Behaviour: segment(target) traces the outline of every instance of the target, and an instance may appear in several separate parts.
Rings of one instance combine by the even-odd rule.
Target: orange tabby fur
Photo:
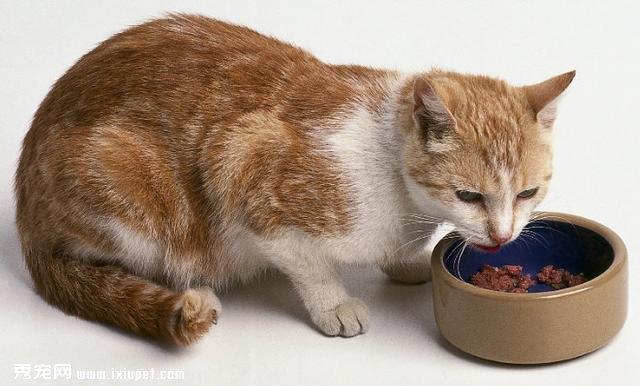
[[[26,262],[39,293],[50,303],[71,314],[112,324],[133,332],[182,344],[191,343],[208,330],[221,311],[214,294],[206,286],[220,288],[230,282],[247,279],[268,266],[245,270],[244,258],[234,245],[235,230],[275,241],[291,228],[317,239],[343,237],[355,227],[354,188],[337,163],[334,154],[316,141],[333,133],[355,102],[381,118],[380,106],[395,95],[385,86],[391,78],[404,82],[394,118],[398,129],[407,136],[408,174],[445,203],[451,200],[452,169],[474,170],[480,180],[491,180],[496,166],[514,169],[513,179],[524,186],[533,173],[547,179],[551,173],[547,159],[550,143],[537,135],[537,114],[568,85],[570,78],[553,84],[550,92],[541,96],[534,88],[524,90],[493,79],[437,71],[402,78],[398,73],[355,66],[326,65],[300,49],[241,27],[199,16],[174,15],[126,30],[106,41],[78,61],[54,86],[36,113],[24,143],[16,178],[17,220]],[[443,146],[452,148],[450,155],[425,150],[427,138],[415,124],[413,86],[416,77],[429,82],[455,119],[455,132]],[[475,104],[488,101],[481,110]],[[125,264],[120,256],[131,255]],[[473,159],[461,153],[478,154]]]

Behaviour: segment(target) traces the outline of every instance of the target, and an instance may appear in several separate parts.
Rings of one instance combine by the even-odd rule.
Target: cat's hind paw
[[[208,288],[188,289],[182,295],[175,308],[174,315],[170,329],[170,334],[175,342],[180,345],[187,345],[192,343],[208,332],[212,325],[217,323],[217,320],[221,311],[221,305],[219,300],[212,290]]]

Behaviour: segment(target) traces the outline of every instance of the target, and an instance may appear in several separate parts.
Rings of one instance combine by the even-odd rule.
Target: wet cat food
[[[523,275],[522,266],[514,265],[505,265],[500,268],[485,264],[480,271],[473,275],[470,280],[471,284],[482,288],[505,292],[521,293],[528,292],[528,288],[535,284],[536,281],[529,274]]]
[[[575,286],[584,283],[586,279],[583,273],[575,275],[564,269],[560,268],[556,268],[552,265],[547,265],[542,268],[536,276],[537,282],[546,284],[555,289],[560,289]]]
[[[496,291],[516,293],[527,293],[530,287],[538,283],[547,284],[555,290],[575,286],[584,283],[586,279],[583,273],[575,275],[564,269],[560,268],[556,268],[552,265],[543,266],[535,277],[528,274],[523,274],[523,267],[518,265],[503,265],[501,268],[485,264],[480,271],[471,276],[469,282],[474,285],[479,287]]]

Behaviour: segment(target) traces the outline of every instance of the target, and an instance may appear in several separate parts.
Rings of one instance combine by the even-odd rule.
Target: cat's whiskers
[[[404,233],[407,235],[409,235],[419,233],[423,233],[426,231],[423,229],[418,229],[416,230],[411,231]]]
[[[468,239],[456,234],[457,235],[453,235],[453,238],[457,238],[460,239],[460,243],[458,243],[448,255],[446,259],[445,260],[445,264],[448,263],[449,259],[453,256],[454,256],[456,252]]]
[[[446,235],[441,238],[440,240],[446,240],[458,238],[460,237],[458,233],[453,232],[451,233]]]
[[[535,232],[525,229],[523,229],[521,233],[522,237],[527,237],[532,240],[536,241],[543,245],[543,246],[548,248],[550,246],[549,245],[546,241],[543,236]]]
[[[526,247],[528,251],[531,251],[530,245],[527,242],[528,238],[530,241],[531,237],[531,236],[527,234],[521,233],[521,236],[523,237],[519,237],[514,240],[514,244],[521,243],[523,243],[525,247]]]
[[[405,226],[415,224],[440,225],[444,220],[431,216],[423,215],[412,213],[402,216],[399,218],[403,222],[402,226]]]
[[[456,273],[459,279],[464,280],[462,277],[460,269],[460,264],[463,257],[465,251],[469,245],[466,241],[460,253],[460,256],[459,256],[456,268]]]
[[[403,244],[395,250],[392,254],[394,256],[402,249],[415,242],[429,238],[433,234],[429,233],[422,233],[422,234],[415,238]]]
[[[444,263],[447,264],[451,258],[455,253],[458,248],[460,248],[463,243],[461,239],[460,241],[447,256],[445,259]]]
[[[417,225],[423,224],[426,225],[439,225],[439,223],[425,221],[421,221],[413,220],[414,221],[409,221],[401,224],[402,226]]]
[[[558,220],[567,223],[571,225],[575,228],[575,224],[569,219],[561,215],[555,214],[551,214],[542,212],[540,213],[534,213],[530,218],[529,223],[537,221],[552,220]]]
[[[455,271],[456,275],[459,279],[464,280],[462,277],[461,273],[460,268],[461,261],[464,255],[464,253],[469,244],[468,242],[469,238],[465,238],[460,245],[463,247],[459,249],[457,254],[454,260]]]
[[[543,213],[536,213],[531,216],[529,221],[523,228],[522,233],[527,233],[533,238],[539,238],[545,241],[545,236],[541,233],[534,231],[537,229],[542,230],[546,230],[555,232],[561,235],[565,235],[565,232],[552,226],[545,224],[544,220],[558,219],[571,225],[574,230],[576,230],[575,224],[574,224],[568,219],[562,216],[558,215],[554,215]],[[547,247],[549,247],[551,243],[545,242],[544,243],[540,242]]]
[[[406,217],[404,216],[411,217],[421,219],[430,220],[434,220],[439,222],[443,222],[446,221],[442,218],[437,217],[423,214],[414,213],[410,213],[401,217]]]
[[[541,224],[538,222],[535,223],[526,225],[523,229],[523,230],[527,230],[542,229],[553,231],[564,235],[565,233],[553,227]]]

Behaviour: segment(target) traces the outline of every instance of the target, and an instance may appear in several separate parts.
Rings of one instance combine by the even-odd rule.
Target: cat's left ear
[[[420,131],[431,144],[443,141],[455,127],[455,119],[442,100],[438,95],[430,81],[419,76],[414,82],[413,89],[414,106],[413,111],[413,117]]]
[[[547,80],[537,84],[522,87],[528,101],[536,116],[537,121],[544,127],[551,128],[556,118],[557,106],[557,102],[559,97],[572,81],[576,73],[575,70],[551,78]]]

